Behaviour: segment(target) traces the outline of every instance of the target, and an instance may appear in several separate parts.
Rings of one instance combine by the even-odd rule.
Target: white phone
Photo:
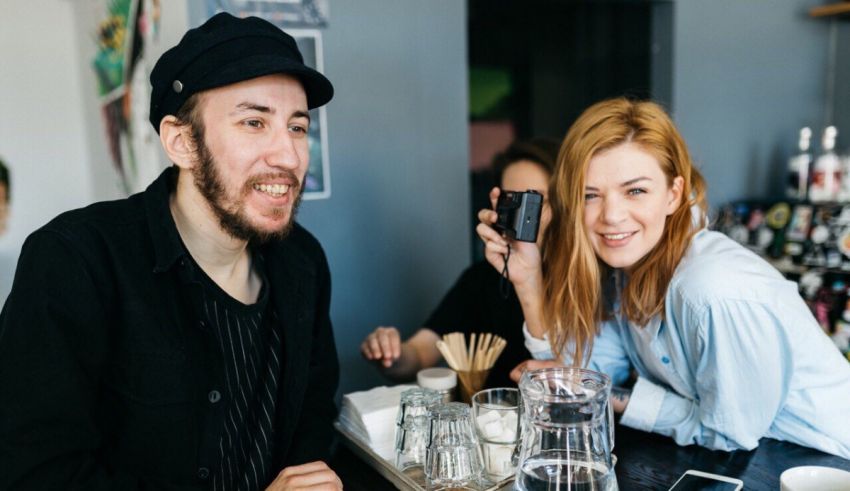
[[[743,481],[735,478],[693,470],[687,470],[674,484],[669,491],[740,491],[743,487]]]

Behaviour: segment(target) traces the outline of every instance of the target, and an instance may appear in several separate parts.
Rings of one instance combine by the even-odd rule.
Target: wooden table
[[[616,472],[620,490],[667,490],[689,468],[743,479],[745,490],[779,490],[779,475],[787,468],[804,465],[819,465],[839,468],[850,471],[850,461],[844,459],[790,443],[769,439],[762,439],[758,448],[752,451],[725,452],[708,450],[694,445],[682,447],[669,438],[617,425],[616,430],[614,454],[618,457]],[[397,489],[341,444],[331,464],[341,478],[347,491],[391,491]]]

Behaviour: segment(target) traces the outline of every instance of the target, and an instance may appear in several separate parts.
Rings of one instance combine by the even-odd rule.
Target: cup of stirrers
[[[482,389],[490,370],[506,346],[506,341],[499,336],[491,333],[472,333],[468,347],[464,334],[460,332],[454,332],[443,335],[442,340],[437,340],[437,347],[450,367],[457,372],[461,385],[461,399],[465,402],[469,403],[473,394]]]

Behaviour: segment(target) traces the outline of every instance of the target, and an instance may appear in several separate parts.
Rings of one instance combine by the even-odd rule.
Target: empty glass
[[[421,388],[413,388],[402,391],[396,426],[396,439],[395,443],[396,457],[396,467],[403,471],[414,466],[424,466],[425,452],[427,441],[428,424],[427,415],[428,407],[441,402],[441,395],[437,391]]]
[[[473,429],[469,405],[453,402],[432,406],[427,413],[429,426],[425,470],[427,489],[434,491],[448,489],[477,489],[483,473],[479,442]]]
[[[516,488],[521,491],[544,490],[559,490],[564,491],[589,490],[614,491],[618,489],[612,453],[613,443],[613,415],[609,400],[611,384],[609,378],[601,373],[573,367],[543,369],[525,372],[520,382],[523,404],[523,424],[516,483]]]
[[[485,473],[491,481],[498,482],[513,474],[516,468],[516,450],[520,433],[520,400],[518,388],[495,388],[477,392],[472,398],[472,413],[476,431],[480,443]]]

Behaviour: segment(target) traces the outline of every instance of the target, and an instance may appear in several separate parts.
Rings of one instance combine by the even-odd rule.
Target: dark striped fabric
[[[217,491],[244,490],[263,490],[280,469],[271,469],[277,387],[281,372],[282,339],[278,320],[273,308],[269,308],[269,288],[266,280],[256,304],[245,305],[231,297],[207,277],[202,282],[205,291],[203,309],[206,320],[220,347],[224,362],[225,384],[220,403],[226,404],[223,430],[219,443],[221,462],[219,469],[213,468],[211,478],[212,489]]]

